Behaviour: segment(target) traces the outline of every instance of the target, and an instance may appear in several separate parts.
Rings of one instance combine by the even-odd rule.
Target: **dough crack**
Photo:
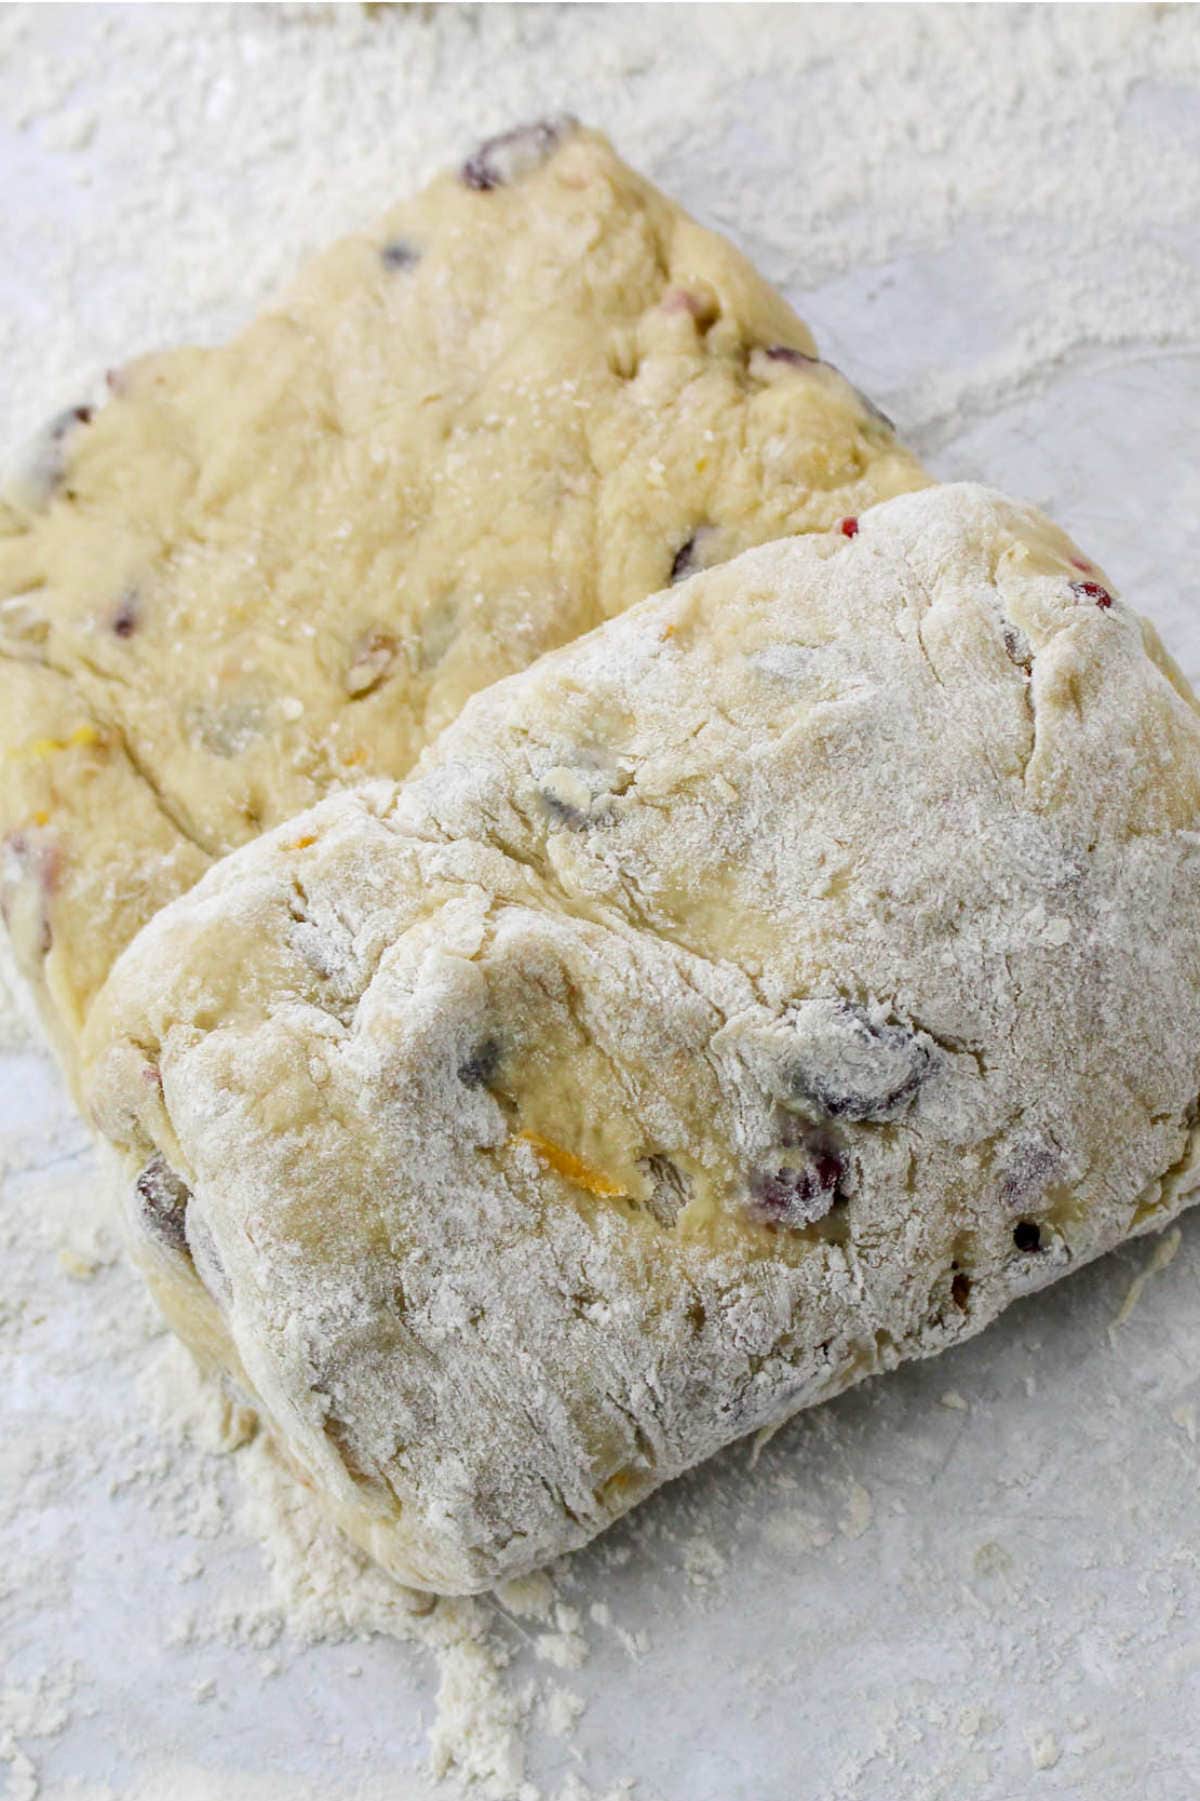
[[[134,750],[131,740],[123,726],[115,722],[103,725],[103,729],[112,733],[118,744],[128,765],[143,785],[162,815],[181,837],[210,860],[216,859],[228,847],[209,844],[198,834],[171,800],[145,760]]]

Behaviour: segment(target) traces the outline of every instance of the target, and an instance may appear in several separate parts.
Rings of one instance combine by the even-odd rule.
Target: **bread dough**
[[[653,1488],[740,1434],[767,1426],[869,1374],[971,1335],[1006,1306],[1129,1235],[1160,1227],[1194,1194],[1200,1060],[1200,716],[1153,633],[1067,539],[1036,513],[971,485],[899,497],[826,534],[763,546],[652,599],[473,700],[408,780],[338,795],[229,858],[151,923],[117,965],[90,1021],[86,1045],[95,1115],[120,1151],[139,1259],[175,1328],[246,1396],[345,1529],[404,1580],[448,1592],[481,1588],[582,1543]]]
[[[698,226],[623,165],[600,136],[557,120],[494,140],[415,200],[319,259],[284,302],[226,348],[170,350],[116,372],[103,409],[73,408],[53,421],[0,528],[0,881],[14,945],[68,1067],[88,1004],[115,957],[142,923],[221,854],[350,780],[401,773],[471,694],[682,575],[767,538],[816,528],[926,479],[880,414],[816,353],[809,331],[729,244]]]

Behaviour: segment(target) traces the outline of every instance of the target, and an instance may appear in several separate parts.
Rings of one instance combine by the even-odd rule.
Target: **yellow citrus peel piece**
[[[554,1171],[588,1192],[601,1197],[626,1196],[627,1190],[590,1166],[571,1152],[538,1134],[527,1129],[516,1134],[517,1139],[529,1144],[543,1161]]]
[[[66,738],[42,737],[33,739],[8,754],[15,761],[34,761],[72,748],[93,746],[102,743],[102,734],[91,724],[83,724],[73,730]]]

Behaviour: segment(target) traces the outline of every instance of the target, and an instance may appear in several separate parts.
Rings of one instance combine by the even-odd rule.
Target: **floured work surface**
[[[220,1459],[181,1438],[191,1420],[141,1284],[97,1252],[83,1214],[96,1177],[43,1061],[9,1051],[1,1085],[6,1233],[4,1552],[14,1580],[3,1604],[10,1656],[0,1749],[14,1783],[60,1797],[424,1797],[430,1766],[474,1775],[477,1795],[605,1796],[632,1778],[640,1801],[728,1801],[739,1785],[794,1801],[799,1766],[814,1793],[854,1801],[1070,1794],[1091,1801],[1174,1801],[1200,1784],[1190,1727],[1196,1711],[1197,1226],[1127,1249],[1012,1310],[976,1341],[807,1413],[752,1459],[741,1445],[671,1487],[554,1572],[554,1589],[471,1604],[462,1629],[402,1628],[375,1583],[320,1532],[298,1484],[268,1484],[254,1446]],[[1200,296],[1191,262],[1198,49],[1188,10],[888,13],[725,10],[551,10],[208,11],[200,33],[185,10],[4,15],[5,195],[15,222],[0,327],[21,434],[132,348],[226,337],[352,216],[366,223],[411,166],[430,173],[480,136],[562,104],[605,125],[624,153],[703,218],[733,232],[942,475],[984,479],[1044,504],[1153,617],[1193,680],[1199,673],[1194,429]],[[1113,1328],[1135,1283],[1151,1271],[1134,1311]]]

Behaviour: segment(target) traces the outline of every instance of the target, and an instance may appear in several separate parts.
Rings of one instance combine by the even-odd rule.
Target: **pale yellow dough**
[[[338,795],[226,860],[148,926],[117,964],[90,1020],[86,1046],[95,1114],[119,1151],[137,1254],[168,1317],[209,1366],[222,1371],[348,1531],[404,1579],[444,1591],[480,1588],[580,1544],[656,1485],[728,1442],[876,1372],[974,1333],[1008,1304],[1195,1198],[1200,1057],[1200,715],[1154,635],[1048,521],[981,488],[945,486],[886,502],[841,531],[761,547],[643,604],[473,700],[406,781]]]
[[[143,923],[223,853],[352,779],[402,773],[470,695],[688,572],[768,538],[819,528],[926,479],[884,421],[816,352],[807,329],[727,242],[699,227],[623,165],[600,136],[556,122],[499,140],[379,223],[318,259],[283,302],[225,349],[167,351],[115,373],[109,402],[90,419],[62,416],[0,524],[0,894],[18,956],[69,1070],[86,1010],[115,957]]]

